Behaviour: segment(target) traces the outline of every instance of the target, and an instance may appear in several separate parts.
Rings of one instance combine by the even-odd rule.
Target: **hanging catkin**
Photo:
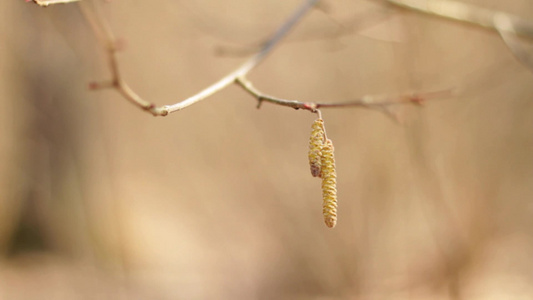
[[[322,182],[323,204],[323,213],[325,224],[332,229],[336,224],[337,220],[337,206],[336,183],[336,173],[333,144],[331,140],[327,139],[321,150],[321,168]]]
[[[309,160],[310,168],[312,176],[317,177],[321,177],[321,164],[322,148],[324,144],[324,121],[320,118],[314,121],[312,125],[312,129],[310,137],[309,148]]]

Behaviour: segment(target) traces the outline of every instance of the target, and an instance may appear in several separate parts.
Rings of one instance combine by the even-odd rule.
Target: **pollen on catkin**
[[[313,177],[321,177],[321,164],[322,148],[324,144],[324,123],[323,119],[319,118],[314,121],[312,125],[312,129],[310,137],[309,146],[309,161],[311,173]]]
[[[325,223],[329,228],[333,228],[336,224],[337,220],[337,211],[336,178],[336,173],[333,144],[331,140],[327,139],[321,150],[322,154],[321,156],[322,178],[323,207],[323,214]]]

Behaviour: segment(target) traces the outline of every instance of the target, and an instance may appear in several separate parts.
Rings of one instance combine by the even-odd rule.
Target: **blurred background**
[[[533,299],[533,74],[517,62],[495,32],[385,6],[379,1],[326,1],[306,17],[283,43],[248,77],[265,93],[290,99],[327,102],[343,101],[367,95],[458,88],[458,96],[428,102],[423,108],[408,106],[395,108],[402,124],[397,124],[379,112],[361,109],[332,109],[322,111],[328,134],[336,146],[339,216],[337,227],[328,230],[322,219],[320,180],[310,176],[307,160],[308,138],[315,114],[267,104],[258,110],[254,99],[234,85],[200,103],[164,118],[155,118],[133,106],[113,90],[89,91],[88,82],[110,78],[105,55],[76,4],[56,5],[45,8],[20,0],[0,2],[0,278],[0,299]],[[124,48],[119,57],[124,77],[141,96],[160,105],[175,103],[191,96],[239,66],[248,57],[240,52],[252,53],[298,6],[301,0],[145,1],[115,1],[97,3]],[[463,0],[463,1],[533,19],[533,1]]]

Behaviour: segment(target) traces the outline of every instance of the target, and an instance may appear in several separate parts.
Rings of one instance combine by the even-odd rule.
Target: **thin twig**
[[[93,6],[93,9],[88,8],[86,1],[78,3],[82,13],[91,26],[99,40],[105,47],[108,58],[108,63],[111,73],[112,79],[104,82],[94,82],[90,84],[90,88],[92,89],[115,88],[126,99],[130,102],[155,116],[164,116],[169,113],[163,108],[159,108],[154,104],[143,99],[130,88],[126,81],[122,78],[117,57],[118,45],[117,41],[108,25],[101,16],[96,13],[96,6]]]
[[[426,14],[437,16],[482,27],[499,32],[496,22],[497,18],[505,17],[509,22],[513,24],[514,32],[519,35],[533,40],[533,22],[521,18],[516,16],[498,11],[491,10],[459,2],[448,0],[384,0],[388,3],[407,9],[412,10]]]
[[[283,25],[278,29],[270,40],[263,47],[260,52],[247,61],[236,70],[204,90],[197,94],[181,102],[171,105],[163,107],[170,113],[178,111],[193,104],[202,100],[235,82],[238,77],[246,75],[248,73],[262,61],[274,48],[288,33],[306,14],[319,0],[308,0],[303,3]]]
[[[304,102],[296,100],[290,100],[268,95],[255,88],[251,82],[243,76],[239,76],[235,82],[247,92],[257,99],[259,109],[263,102],[266,102],[278,105],[290,107],[296,109],[308,110],[315,113],[320,108],[337,108],[358,107],[374,109],[384,112],[384,109],[390,106],[404,104],[409,104],[422,105],[425,101],[434,99],[450,97],[454,95],[454,91],[449,89],[430,92],[418,93],[413,93],[401,95],[369,95],[359,98],[343,102],[330,103],[310,102]]]
[[[270,40],[264,44],[260,51],[234,71],[200,92],[178,103],[159,107],[154,104],[143,99],[133,91],[122,77],[117,57],[117,41],[109,27],[97,10],[95,5],[92,10],[88,8],[85,0],[79,4],[81,11],[90,24],[99,40],[105,47],[108,57],[108,62],[112,79],[105,82],[93,83],[89,86],[94,89],[112,88],[116,90],[130,102],[155,116],[165,116],[171,113],[176,112],[201,101],[232,84],[236,84],[255,97],[258,101],[258,107],[265,101],[273,104],[316,112],[318,108],[363,107],[378,110],[395,119],[394,114],[389,110],[389,106],[400,104],[420,104],[425,100],[452,96],[451,90],[392,96],[367,96],[349,101],[336,103],[303,102],[296,100],[290,100],[264,94],[256,89],[246,77],[249,72],[264,60],[297,23],[306,15],[313,6],[317,4],[319,0],[305,0],[302,4],[274,34]]]
[[[101,17],[97,17],[92,11],[82,4],[80,4],[82,12],[93,28],[96,34],[104,38],[108,55],[109,65],[112,75],[112,80],[101,83],[94,83],[90,86],[95,89],[112,87],[116,89],[128,100],[141,108],[150,112],[155,116],[165,116],[171,113],[181,110],[206,98],[234,83],[237,77],[245,75],[260,63],[288,33],[306,14],[319,0],[306,0],[281,27],[277,30],[273,36],[264,46],[261,51],[247,61],[236,70],[221,79],[205,89],[189,98],[175,104],[156,107],[154,104],[144,100],[133,91],[121,77],[116,54],[116,41],[108,27]]]

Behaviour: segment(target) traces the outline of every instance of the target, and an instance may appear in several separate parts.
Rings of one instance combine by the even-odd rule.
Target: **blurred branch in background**
[[[116,54],[119,49],[117,41],[109,27],[101,16],[97,16],[87,8],[84,4],[80,4],[84,15],[101,41],[106,45],[112,77],[110,81],[90,84],[92,89],[106,88],[115,88],[128,100],[133,103],[156,116],[165,116],[169,113],[180,110],[206,98],[229,85],[238,78],[242,78],[258,64],[305,15],[312,6],[320,4],[317,8],[327,13],[327,6],[317,0],[307,0],[298,10],[278,31],[271,39],[265,43],[259,53],[238,69],[203,91],[179,103],[158,108],[154,104],[144,100],[130,88],[121,75]],[[391,4],[423,13],[463,22],[493,30],[499,33],[506,44],[519,61],[529,69],[533,71],[533,54],[525,49],[519,42],[517,35],[533,40],[533,22],[499,11],[495,11],[459,2],[438,0],[384,0]],[[32,1],[41,6],[56,4],[76,2],[80,0],[26,0],[27,2]],[[352,32],[351,27],[338,23],[343,30],[337,32],[336,36]],[[249,53],[245,48],[243,52],[221,48],[222,53]],[[287,101],[271,102],[283,106]],[[335,107],[343,106],[334,104]],[[313,103],[318,107],[318,103]]]
[[[372,96],[368,95],[360,98],[340,103],[329,103],[303,102],[296,100],[288,100],[265,94],[254,87],[252,83],[244,77],[237,77],[236,83],[246,91],[258,100],[258,109],[263,102],[290,107],[296,109],[302,109],[314,112],[318,109],[323,108],[337,108],[360,107],[372,109],[382,112],[397,122],[397,116],[389,108],[390,106],[406,104],[422,105],[426,100],[431,99],[443,98],[450,97],[454,94],[455,90],[445,90],[421,93],[413,93],[402,95],[376,95]]]
[[[533,22],[504,12],[492,10],[460,2],[444,0],[385,0],[389,3],[407,9],[426,14],[466,23],[472,25],[479,26],[499,33],[506,44],[515,57],[529,70],[533,71],[533,51],[527,50],[520,44],[517,36],[533,40]]]

